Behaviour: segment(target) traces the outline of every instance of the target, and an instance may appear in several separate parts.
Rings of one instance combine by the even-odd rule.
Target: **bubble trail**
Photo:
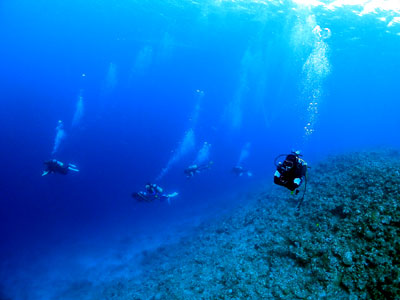
[[[52,152],[53,157],[58,151],[61,143],[65,138],[65,134],[64,127],[62,120],[59,120],[56,129],[56,135]]]
[[[76,127],[80,124],[83,117],[84,111],[84,103],[82,93],[78,98],[78,100],[76,106],[76,111],[75,111],[72,123],[72,127]]]
[[[194,164],[201,165],[209,161],[210,152],[211,146],[211,144],[204,142],[203,146],[202,147],[199,151],[195,160],[193,163]]]
[[[242,149],[237,163],[237,166],[241,166],[245,160],[249,157],[250,153],[250,148],[251,144],[249,142],[245,144]]]
[[[196,143],[195,140],[195,133],[194,131],[197,125],[201,108],[201,104],[204,97],[204,91],[198,89],[196,92],[197,100],[195,108],[190,118],[191,127],[185,134],[177,149],[174,152],[173,156],[169,160],[166,166],[161,170],[160,174],[156,177],[156,181],[160,180],[168,173],[172,166],[178,162],[181,158],[194,149]]]
[[[322,28],[315,22],[315,16],[309,16],[306,23],[307,29],[310,35],[312,46],[312,51],[303,66],[303,77],[304,75],[302,96],[307,105],[307,115],[304,130],[305,139],[307,139],[314,133],[320,104],[323,94],[323,86],[325,78],[329,75],[331,68],[328,57],[329,53],[329,47],[325,40],[329,39],[331,35],[331,32],[329,28]]]

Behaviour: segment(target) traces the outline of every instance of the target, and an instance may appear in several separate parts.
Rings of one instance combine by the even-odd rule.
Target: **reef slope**
[[[381,150],[332,156],[312,167],[309,172],[306,198],[300,209],[296,209],[296,200],[280,187],[274,187],[262,193],[232,214],[214,222],[201,225],[193,234],[182,239],[179,243],[160,248],[153,252],[143,253],[142,264],[143,272],[139,279],[117,279],[99,291],[99,298],[116,299],[318,299],[400,299],[400,154],[395,150]]]

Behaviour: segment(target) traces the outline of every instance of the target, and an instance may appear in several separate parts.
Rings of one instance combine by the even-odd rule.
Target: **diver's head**
[[[300,151],[301,150],[294,150],[294,149],[290,152],[293,152],[291,153],[297,156],[302,156],[302,155]]]

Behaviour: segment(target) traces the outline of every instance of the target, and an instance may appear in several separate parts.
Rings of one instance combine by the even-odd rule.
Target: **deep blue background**
[[[279,8],[247,5],[247,9],[238,9],[235,4],[218,6],[210,4],[198,5],[185,2],[174,4],[162,1],[45,1],[4,0],[0,4],[0,142],[0,231],[1,257],[15,256],[32,248],[48,248],[69,239],[86,239],[109,232],[114,235],[133,226],[145,226],[182,216],[187,208],[206,203],[218,208],[218,200],[261,181],[270,182],[274,156],[300,147],[308,161],[315,161],[329,153],[383,146],[399,147],[400,142],[399,59],[400,39],[395,30],[370,15],[359,17],[343,9],[330,15],[315,10],[317,23],[332,30],[332,37],[327,40],[331,73],[321,81],[322,93],[316,132],[306,140],[303,135],[307,105],[302,97],[304,77],[302,67],[313,47],[306,44],[297,52],[292,47],[293,29],[306,12],[292,11],[291,6]],[[212,144],[211,158],[214,162],[213,170],[189,181],[182,174],[182,169],[194,160],[197,153],[192,151],[173,167],[161,182],[166,191],[180,191],[180,196],[172,206],[160,203],[143,206],[133,202],[129,195],[158,175],[192,124],[190,119],[198,99],[197,88],[205,92],[195,130],[197,151],[205,140]],[[42,163],[51,156],[57,122],[64,120],[67,134],[56,157],[62,161],[76,163],[82,172],[69,176],[41,176]],[[237,180],[228,172],[238,159],[241,149],[246,142],[251,142],[251,154],[246,164],[256,174],[252,180]],[[226,113],[227,105],[241,94],[242,126],[234,129]],[[80,90],[82,90],[85,108],[82,123],[78,128],[70,128]],[[152,50],[151,61],[140,70],[134,70],[135,62],[145,47]],[[107,75],[111,63],[116,66],[116,88],[108,88]],[[244,93],[240,94],[240,87],[245,77]],[[246,50],[252,59],[244,61]]]

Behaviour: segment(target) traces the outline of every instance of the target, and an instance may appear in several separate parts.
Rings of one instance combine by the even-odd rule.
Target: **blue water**
[[[81,274],[93,280],[110,280],[109,265],[125,263],[123,257],[174,239],[205,218],[216,215],[243,199],[239,196],[260,189],[272,181],[274,156],[299,148],[307,161],[314,162],[332,153],[378,147],[400,147],[400,79],[400,6],[393,1],[392,6],[370,12],[363,6],[323,7],[276,1],[105,1],[52,1],[2,0],[0,4],[0,141],[0,226],[1,292],[13,299],[53,299]],[[131,197],[132,192],[142,190],[145,183],[157,180],[167,192],[180,192],[170,205],[164,202],[136,203]],[[193,163],[205,141],[210,144],[208,160],[214,161],[211,169],[189,180],[183,175],[183,169]],[[43,161],[54,158],[77,165],[81,172],[64,176],[51,174],[42,178]],[[255,175],[248,178],[235,178],[229,170],[239,161]],[[55,142],[59,119],[63,122],[64,137]]]

